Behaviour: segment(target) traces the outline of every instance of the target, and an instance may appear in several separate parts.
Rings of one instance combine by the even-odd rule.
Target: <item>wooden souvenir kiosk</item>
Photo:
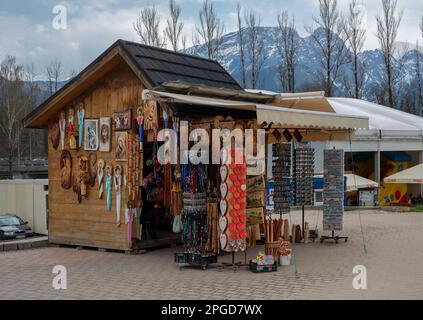
[[[176,165],[161,165],[156,154],[163,143],[159,141],[159,131],[165,128],[179,130],[202,128],[210,131],[215,128],[266,130],[266,144],[286,141],[286,131],[295,139],[306,141],[348,139],[355,128],[368,128],[368,118],[337,115],[320,93],[313,93],[283,96],[243,91],[239,85],[217,62],[197,57],[119,40],[77,76],[23,119],[27,128],[47,128],[49,132],[48,151],[49,195],[49,211],[48,222],[50,243],[130,251],[181,242],[189,243],[215,253],[245,250],[258,237],[256,225],[263,220],[265,177],[249,176],[247,170],[248,164],[236,166],[214,165],[199,167]],[[196,213],[182,215],[185,209]],[[190,142],[177,140],[178,144]]]

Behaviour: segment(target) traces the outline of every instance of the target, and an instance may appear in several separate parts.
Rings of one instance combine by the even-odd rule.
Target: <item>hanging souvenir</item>
[[[60,133],[60,137],[61,147],[63,151],[65,148],[65,138],[66,122],[66,118],[65,113],[63,110],[60,114],[59,127]]]
[[[111,118],[100,118],[100,138],[99,151],[102,152],[110,152],[111,146]]]
[[[61,156],[60,164],[61,172],[61,184],[62,188],[66,189],[70,189],[72,185],[72,158],[70,152],[67,150],[63,150]]]
[[[103,159],[99,159],[97,162],[97,176],[99,188],[99,199],[103,199],[102,198],[104,191],[103,181],[104,173],[105,163]]]
[[[143,112],[144,112],[142,107],[139,107],[137,110],[137,119],[139,135],[139,152],[143,152],[143,132],[144,128],[143,127],[144,117]]]
[[[116,132],[116,140],[115,155],[116,161],[127,161],[128,154],[127,150],[128,146],[128,133],[126,132]]]
[[[116,195],[116,223],[119,227],[120,223],[120,219],[121,203],[122,179],[122,166],[120,165],[116,165],[114,169],[114,183]]]
[[[118,131],[122,131],[131,130],[132,124],[132,111],[133,110],[130,109],[123,111],[117,111],[113,112],[113,121],[115,126],[115,130]]]
[[[84,104],[82,103],[80,103],[78,107],[78,136],[79,140],[78,143],[78,147],[80,148],[82,147],[83,137],[84,123],[85,113]]]
[[[78,160],[79,162],[78,166],[79,170],[80,190],[80,192],[81,196],[86,197],[87,195],[87,183],[89,183],[89,163],[88,158],[84,156],[80,156]]]
[[[149,101],[145,101],[144,108],[144,117],[143,128],[148,132],[147,139],[150,143],[151,142],[155,141],[155,135],[154,131],[158,124],[158,113],[157,102],[153,100],[147,100]]]
[[[93,187],[95,186],[96,179],[97,173],[97,165],[96,167],[97,160],[97,156],[95,152],[90,152],[88,157],[89,161],[89,178],[90,186]]]
[[[84,150],[89,151],[97,151],[99,147],[98,126],[99,120],[97,119],[86,119],[84,123],[84,134],[85,132],[84,141]]]
[[[247,220],[246,213],[246,199],[247,195],[246,190],[246,186],[247,182],[246,177],[246,164],[245,157],[242,150],[236,151],[241,154],[236,154],[235,150],[231,150],[229,155],[223,154],[222,159],[230,157],[230,164],[223,164],[220,169],[221,183],[220,187],[221,195],[220,208],[221,216],[219,220],[219,225],[221,233],[220,242],[222,250],[230,252],[246,251],[246,246],[247,233],[246,224]],[[235,164],[235,158],[242,158],[242,164]]]
[[[105,185],[106,189],[107,205],[107,210],[110,211],[111,211],[111,191],[113,179],[113,169],[112,165],[108,164],[105,167]]]
[[[59,146],[60,134],[60,129],[59,122],[55,121],[51,121],[49,127],[49,132],[50,140],[55,151],[58,147]]]
[[[74,108],[70,108],[68,112],[68,127],[69,145],[71,150],[75,150],[77,149],[77,145],[76,140],[74,134]]]

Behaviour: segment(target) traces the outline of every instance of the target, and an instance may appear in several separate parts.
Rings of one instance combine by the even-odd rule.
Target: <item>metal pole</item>
[[[305,229],[304,231],[305,227],[305,206],[303,203],[302,208],[302,239],[306,238],[305,237]]]

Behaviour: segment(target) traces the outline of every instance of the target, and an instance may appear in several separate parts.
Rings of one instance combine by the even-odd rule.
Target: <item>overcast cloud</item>
[[[0,59],[7,55],[15,55],[21,64],[34,64],[39,72],[38,78],[43,78],[42,69],[54,57],[61,58],[67,74],[75,71],[79,71],[83,68],[114,42],[118,39],[137,41],[137,36],[133,30],[132,24],[136,19],[138,13],[143,6],[155,4],[162,17],[166,17],[168,0],[79,0],[67,1],[45,0],[0,0]],[[283,9],[289,11],[295,18],[301,36],[307,35],[303,28],[312,24],[312,16],[317,13],[318,0],[243,0],[242,4],[244,8],[256,10],[262,16],[262,25],[269,26],[276,26],[276,17],[278,12]],[[419,0],[398,0],[398,8],[405,10],[397,41],[415,43],[418,38],[423,41],[418,26],[423,15],[423,2]],[[376,49],[378,45],[375,35],[376,30],[375,16],[380,10],[381,0],[366,0],[363,4],[367,14],[367,34],[366,49]],[[194,26],[198,18],[198,11],[202,0],[176,0],[182,7],[187,39],[191,39]],[[235,30],[236,4],[238,0],[214,0],[220,18],[224,20],[227,32]],[[52,12],[53,8],[60,4],[67,8],[68,29],[64,30],[55,30],[52,26],[52,21],[55,16]],[[350,0],[339,0],[340,9],[345,11]]]

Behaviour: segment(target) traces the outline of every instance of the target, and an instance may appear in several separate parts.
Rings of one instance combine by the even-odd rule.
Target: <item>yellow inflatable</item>
[[[408,184],[385,184],[382,179],[380,186],[380,206],[388,206],[392,204],[407,203],[408,199],[407,200]],[[400,172],[408,168],[408,163],[403,161],[395,161],[387,160],[384,167],[381,170],[381,176],[386,177],[390,176],[398,172]]]

